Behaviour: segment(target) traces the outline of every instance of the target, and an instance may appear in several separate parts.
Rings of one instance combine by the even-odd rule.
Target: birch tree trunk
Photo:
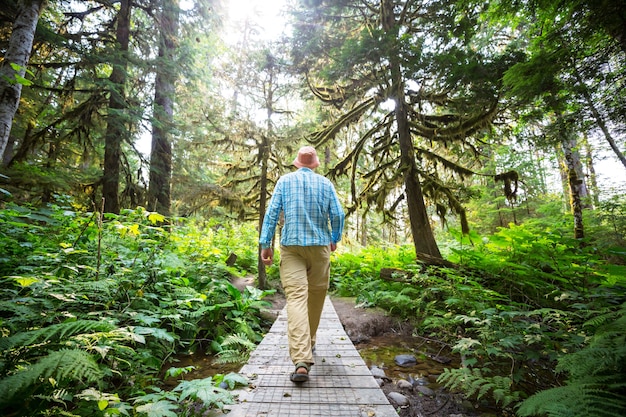
[[[565,137],[562,144],[567,172],[567,177],[569,189],[571,209],[574,217],[574,238],[579,239],[584,238],[584,233],[583,210],[586,206],[586,201],[588,198],[588,193],[582,169],[582,165],[576,139],[568,132],[568,137]]]
[[[600,189],[598,184],[597,175],[595,168],[595,153],[593,148],[589,142],[589,139],[586,132],[583,137],[583,147],[585,151],[585,158],[586,168],[589,176],[588,187],[587,186],[590,196],[592,202],[593,200],[593,206],[590,208],[595,208],[599,207],[600,203]]]
[[[18,13],[15,20],[9,44],[0,68],[0,160],[3,159],[11,130],[13,119],[18,108],[21,95],[22,83],[30,56],[37,24],[45,0],[18,1]]]

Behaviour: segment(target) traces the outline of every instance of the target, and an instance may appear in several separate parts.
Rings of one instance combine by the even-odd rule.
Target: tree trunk
[[[45,169],[49,171],[53,169],[57,161],[60,148],[61,148],[60,139],[58,135],[54,135],[48,144],[47,156],[45,165]],[[52,201],[54,192],[54,190],[49,183],[45,183],[43,187],[41,195],[41,199],[42,203],[46,204]]]
[[[116,40],[118,45],[117,54],[112,59],[113,68],[109,80],[111,84],[107,120],[107,127],[105,135],[105,148],[103,182],[104,211],[108,213],[119,213],[120,209],[118,190],[119,186],[121,149],[122,138],[126,135],[124,110],[127,106],[125,98],[124,88],[126,83],[127,55],[129,45],[131,5],[130,0],[121,0],[117,20]]]
[[[566,166],[570,197],[570,202],[571,208],[574,218],[574,238],[579,239],[584,238],[584,231],[583,214],[584,202],[588,195],[586,186],[582,172],[582,166],[577,148],[577,142],[573,135],[565,138],[562,144],[563,148]]]
[[[412,138],[410,134],[404,97],[396,102],[396,121],[398,129],[398,134],[401,153],[401,163],[404,169],[404,179],[410,225],[416,253],[423,253],[438,258],[442,257],[437,244],[430,224],[421,186],[418,179],[417,168],[414,154]]]
[[[10,163],[12,158],[11,155],[13,155],[15,143],[15,139],[13,136],[9,135],[6,147],[5,148],[4,155],[2,158],[1,166],[5,167],[9,166]]]
[[[360,230],[361,235],[360,239],[360,243],[362,247],[366,247],[368,240],[367,238],[368,232],[367,211],[366,209],[361,216],[361,224],[359,228],[356,230]]]
[[[175,85],[178,77],[175,62],[179,21],[179,9],[178,0],[163,0],[160,27],[159,59],[156,71],[154,108],[153,113],[153,126],[148,197],[148,206],[151,210],[156,211],[166,216],[170,216],[171,190],[172,156],[171,144],[174,121],[174,109]]]
[[[597,180],[597,175],[595,169],[595,157],[593,149],[590,143],[586,133],[583,138],[583,144],[585,151],[585,155],[586,167],[588,172],[589,178],[589,189],[594,208],[599,207],[600,203],[599,197],[600,195],[600,191]]]
[[[273,107],[274,80],[273,61],[268,58],[267,66],[269,78],[267,88],[266,86],[264,96],[266,112],[266,132],[261,137],[261,141],[259,144],[259,160],[261,168],[260,179],[259,210],[259,218],[258,229],[260,234],[267,206],[268,194],[268,163],[270,155],[270,139],[273,135],[272,115],[274,114]],[[267,277],[265,267],[260,256],[262,248],[258,244],[258,287],[263,290],[267,288]]]
[[[36,27],[43,6],[44,0],[18,1],[18,13],[15,20],[8,47],[0,68],[0,160],[4,160],[4,155],[10,135],[13,119],[18,108],[21,95],[22,85],[32,48]]]
[[[567,168],[567,164],[562,146],[555,145],[554,149],[557,160],[559,172],[559,176],[561,185],[561,193],[563,197],[561,201],[563,205],[563,210],[566,211],[571,208],[570,201],[570,193],[568,177]]]
[[[259,149],[261,166],[259,205],[259,217],[258,230],[261,231],[264,217],[266,212],[267,202],[268,167],[269,151],[269,146],[268,139],[265,135],[262,140],[262,143]],[[261,254],[262,247],[259,243],[258,248],[258,287],[263,290],[267,288],[267,277],[265,267],[262,261]]]
[[[580,91],[581,91],[589,109],[609,145],[621,163],[626,169],[626,156],[621,151],[618,145],[610,132],[605,120],[595,105],[586,83],[585,83],[577,69],[574,71]]]
[[[425,254],[438,258],[442,257],[434,237],[428,216],[421,187],[418,176],[418,172],[410,129],[400,62],[397,53],[391,49],[389,57],[392,77],[392,98],[395,102],[395,114],[399,145],[401,153],[401,168],[404,174],[404,181],[412,236],[416,252]],[[392,0],[384,0],[381,4],[381,18],[385,32],[390,33],[397,31]]]
[[[259,148],[259,158],[261,166],[260,181],[259,208],[259,218],[258,229],[260,234],[267,207],[268,193],[268,166],[270,146],[269,143],[269,135],[272,130],[271,127],[271,119],[272,109],[268,107],[267,111],[268,115],[267,124],[267,135],[263,135],[261,141]],[[258,287],[263,290],[267,288],[267,277],[265,267],[262,261],[261,254],[262,247],[259,243],[258,248]]]

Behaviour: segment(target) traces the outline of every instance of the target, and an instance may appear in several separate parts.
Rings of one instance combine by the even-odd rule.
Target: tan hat
[[[294,165],[299,168],[305,167],[308,168],[313,169],[319,166],[320,162],[315,149],[310,146],[305,146],[300,149],[297,158],[293,162]]]

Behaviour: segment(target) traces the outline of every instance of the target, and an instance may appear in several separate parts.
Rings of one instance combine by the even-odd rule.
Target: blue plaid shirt
[[[282,176],[277,182],[264,219],[259,241],[263,248],[269,248],[281,213],[284,213],[284,225],[282,230],[280,244],[286,246],[323,246],[339,242],[342,236],[345,216],[331,181],[307,168],[301,168],[296,171]]]

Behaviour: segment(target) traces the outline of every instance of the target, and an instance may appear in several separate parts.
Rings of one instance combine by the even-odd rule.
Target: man
[[[326,294],[329,286],[330,266],[330,253],[335,250],[342,236],[345,216],[332,183],[326,178],[313,171],[320,163],[315,149],[307,145],[300,149],[293,163],[299,170],[281,177],[277,182],[264,219],[260,236],[261,254],[264,265],[271,265],[273,261],[273,251],[270,247],[281,212],[285,215],[281,238],[280,275],[287,302],[289,352],[296,369],[289,378],[294,382],[308,381],[310,368],[314,364],[312,352]]]

